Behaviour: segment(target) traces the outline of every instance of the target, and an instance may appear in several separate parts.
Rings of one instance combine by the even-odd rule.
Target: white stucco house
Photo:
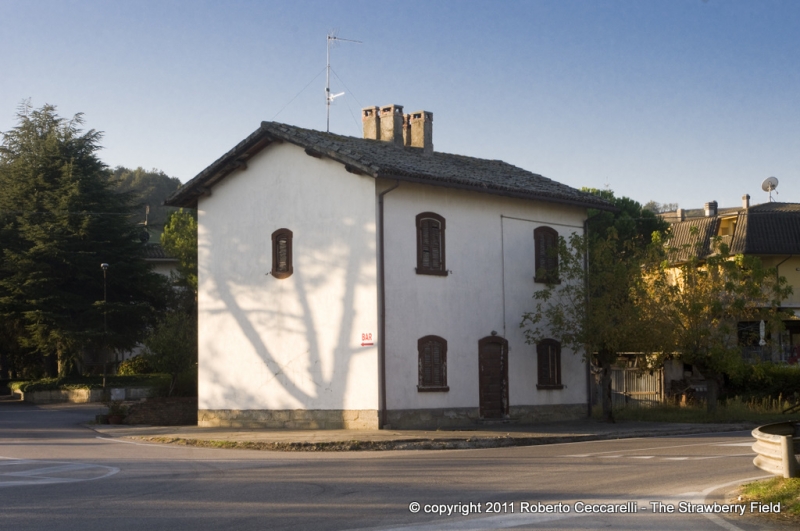
[[[601,199],[503,162],[435,152],[432,143],[432,114],[426,111],[404,115],[399,105],[363,109],[364,138],[345,137],[268,121],[167,199],[167,205],[198,209],[199,296],[199,425],[228,426],[363,428],[419,428],[469,424],[491,419],[538,420],[586,415],[588,372],[582,359],[549,340],[537,346],[526,344],[519,324],[523,313],[533,308],[532,295],[558,267],[550,249],[560,236],[582,231],[588,208],[612,208]]]

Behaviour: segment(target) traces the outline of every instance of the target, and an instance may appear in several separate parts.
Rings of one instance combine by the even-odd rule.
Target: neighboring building
[[[796,363],[800,352],[800,271],[800,204],[772,202],[750,206],[750,195],[744,195],[742,208],[718,209],[716,201],[708,202],[703,210],[680,210],[663,214],[664,218],[671,222],[673,236],[669,246],[680,250],[670,258],[677,263],[684,262],[699,250],[701,258],[710,254],[713,249],[712,239],[718,237],[729,246],[731,254],[756,255],[766,267],[775,267],[778,275],[786,277],[789,284],[794,287],[794,293],[783,302],[783,309],[791,311],[795,317],[784,321],[785,329],[773,342],[776,348],[762,349],[759,345],[760,339],[760,322],[739,322],[739,336],[747,356],[779,362]]]
[[[519,325],[523,313],[533,308],[532,296],[558,269],[551,251],[559,237],[582,231],[588,208],[612,209],[604,200],[503,162],[433,152],[431,112],[403,114],[399,105],[363,109],[364,140],[267,122],[180,189],[165,204],[198,209],[199,425],[356,428],[457,426],[485,419],[535,419],[585,416],[588,372],[583,360],[550,339],[537,346],[527,345]]]
[[[144,255],[144,260],[152,265],[152,270],[157,273],[169,277],[173,272],[177,273],[177,268],[179,263],[178,259],[167,254],[161,244],[155,243],[148,243],[144,245],[145,250]]]

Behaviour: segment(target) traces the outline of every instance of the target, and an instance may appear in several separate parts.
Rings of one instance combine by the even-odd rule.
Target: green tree
[[[100,147],[101,133],[94,130],[84,132],[78,127],[84,122],[80,113],[69,120],[59,117],[52,105],[33,110],[27,102],[19,109],[17,127],[3,134],[0,153],[0,318],[14,322],[18,344],[34,352],[58,359],[58,372],[67,373],[85,353],[113,349],[128,350],[140,341],[157,316],[156,310],[163,305],[164,281],[143,261],[137,227],[128,220],[131,212],[131,195],[114,193],[108,183],[108,170],[96,154]],[[109,264],[105,285],[101,263]]]
[[[654,249],[651,257],[644,265],[636,291],[638,306],[653,331],[658,331],[661,353],[677,355],[685,362],[696,366],[708,382],[707,406],[710,414],[716,410],[719,390],[723,382],[723,374],[734,370],[741,361],[741,348],[738,344],[737,326],[739,321],[763,321],[773,330],[779,330],[786,315],[780,311],[780,303],[793,292],[784,277],[778,277],[775,268],[765,268],[757,256],[731,255],[727,245],[718,238],[711,244],[714,252],[701,260],[697,252],[686,262],[675,267],[665,257],[678,249]]]
[[[535,294],[535,310],[524,314],[521,324],[525,331],[528,343],[535,344],[547,337],[553,337],[575,352],[583,351],[588,363],[594,355],[601,369],[602,408],[605,421],[613,421],[611,394],[611,369],[620,351],[651,351],[651,342],[630,291],[637,280],[647,247],[652,239],[652,233],[664,233],[669,225],[629,197],[617,197],[609,190],[583,189],[607,200],[617,208],[614,212],[590,210],[587,222],[587,236],[573,234],[568,241],[561,239],[557,251],[559,255],[559,283],[549,285]]]
[[[180,284],[187,287],[196,295],[198,285],[197,268],[198,264],[197,255],[197,226],[196,213],[181,209],[170,215],[161,237],[161,244],[167,252],[179,260],[178,270]]]

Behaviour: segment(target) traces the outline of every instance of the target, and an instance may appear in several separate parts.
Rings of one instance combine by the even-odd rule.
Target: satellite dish
[[[769,197],[770,203],[772,200],[772,194],[771,196],[772,191],[776,189],[778,184],[778,180],[775,176],[771,176],[764,180],[762,184],[762,190],[769,193]]]

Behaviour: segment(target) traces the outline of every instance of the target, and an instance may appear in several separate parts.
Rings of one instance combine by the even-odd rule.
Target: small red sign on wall
[[[362,333],[361,336],[361,346],[363,347],[370,346],[374,346],[373,338],[373,334],[371,333]]]

